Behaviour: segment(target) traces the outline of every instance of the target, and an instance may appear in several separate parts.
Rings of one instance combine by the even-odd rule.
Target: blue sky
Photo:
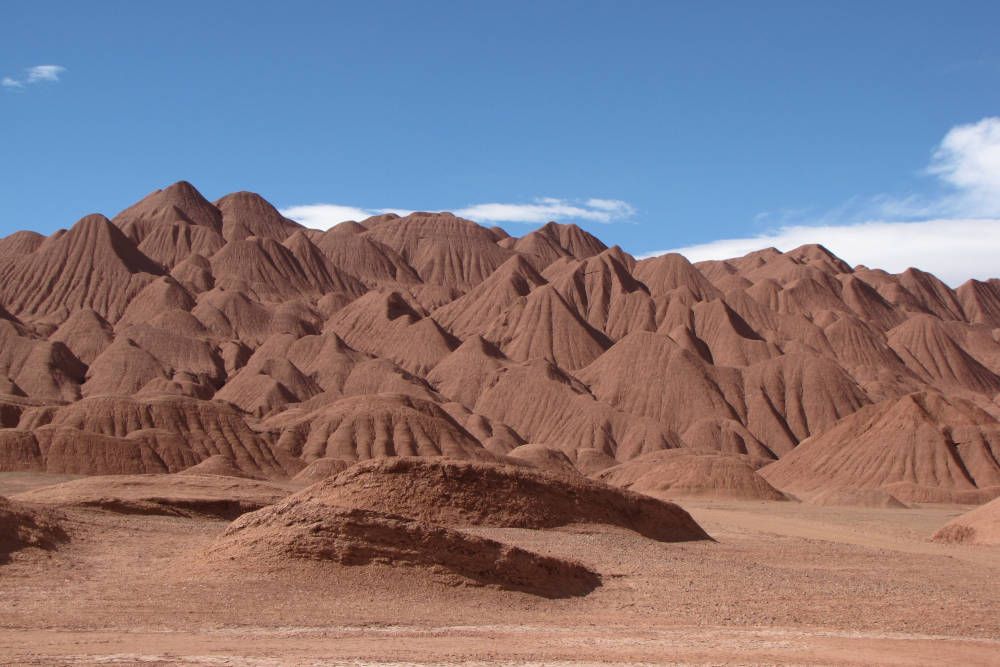
[[[7,1],[0,5],[0,99],[0,235],[24,228],[51,232],[94,210],[112,215],[150,191],[180,179],[190,180],[210,199],[241,188],[258,191],[278,206],[321,224],[344,209],[295,209],[315,203],[364,209],[460,210],[521,235],[532,226],[512,220],[551,217],[575,222],[635,254],[683,247],[699,258],[737,248],[706,244],[723,239],[787,242],[787,229],[848,229],[848,262],[877,262],[863,240],[894,235],[866,237],[863,222],[978,220],[969,231],[1000,239],[1000,59],[1000,4],[993,2],[364,2],[60,3]],[[922,248],[888,262],[926,263],[934,236]],[[985,257],[986,265],[944,267],[984,277],[997,262]]]

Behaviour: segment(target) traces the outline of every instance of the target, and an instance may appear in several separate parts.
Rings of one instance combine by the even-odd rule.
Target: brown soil
[[[855,506],[860,507],[904,509],[908,506],[889,493],[879,489],[849,490],[834,489],[823,491],[806,499],[810,504],[826,506]]]
[[[258,580],[277,570],[297,570],[305,560],[328,567],[327,576],[340,580],[353,575],[356,570],[375,565],[385,569],[400,568],[415,570],[402,576],[441,578],[448,583],[474,583],[550,597],[567,597],[587,594],[600,584],[599,576],[577,563],[562,559],[543,556],[485,538],[469,535],[444,527],[399,516],[365,510],[334,507],[321,503],[297,500],[244,515],[235,521],[209,550],[201,566],[216,574],[221,570]]]
[[[421,520],[450,525],[478,525],[532,528],[548,528],[577,523],[602,523],[629,529],[652,539],[670,542],[707,539],[707,535],[685,511],[674,504],[615,488],[602,483],[561,474],[557,475],[515,466],[410,457],[397,457],[363,462],[300,492],[298,497],[336,506],[359,508],[413,517]]]
[[[560,599],[472,584],[466,576],[417,576],[421,567],[359,566],[348,576],[331,576],[331,564],[310,561],[297,568],[279,568],[259,577],[220,561],[193,568],[193,556],[218,547],[228,524],[210,519],[115,514],[91,509],[65,508],[65,529],[73,538],[55,551],[22,549],[0,571],[0,657],[13,664],[149,663],[154,664],[489,664],[745,664],[920,665],[932,663],[994,664],[999,645],[1000,554],[995,547],[929,543],[926,537],[962,511],[957,508],[919,507],[906,511],[766,502],[687,500],[686,507],[716,540],[663,544],[611,526],[585,525],[555,530],[478,527],[471,534],[558,559],[578,561],[600,575],[603,584],[585,596]]]
[[[954,519],[935,533],[933,537],[934,541],[956,543],[992,545],[1000,545],[1000,498],[976,508]]]
[[[14,497],[19,501],[60,506],[87,506],[128,514],[162,514],[178,516],[208,516],[231,519],[278,501],[289,492],[285,489],[268,483],[225,476],[224,475],[125,475],[89,477],[23,492]]]
[[[25,548],[32,547],[48,550],[55,548],[59,544],[68,540],[68,536],[60,524],[60,517],[57,513],[8,499],[0,495],[0,563],[5,562],[11,553]]]
[[[785,495],[773,487],[755,471],[748,456],[726,455],[719,452],[681,448],[650,453],[602,471],[595,476],[598,480],[633,491],[663,498],[706,497],[754,500],[786,500]]]

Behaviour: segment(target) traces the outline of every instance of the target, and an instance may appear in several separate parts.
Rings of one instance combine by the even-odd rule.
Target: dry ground
[[[198,554],[225,528],[226,522],[150,516],[122,516],[96,510],[65,510],[73,542],[56,552],[23,551],[0,568],[0,664],[306,664],[753,664],[1000,664],[1000,548],[933,544],[926,538],[964,508],[946,507],[894,510],[817,507],[790,503],[699,501],[681,502],[716,539],[715,543],[661,544],[622,530],[589,526],[563,530],[478,529],[472,531],[542,552],[576,558],[602,573],[604,585],[583,599],[553,600],[468,586],[454,587],[390,568],[336,577],[319,566],[267,579],[254,573],[216,575],[199,564]],[[0,475],[0,495],[57,480],[44,477]]]

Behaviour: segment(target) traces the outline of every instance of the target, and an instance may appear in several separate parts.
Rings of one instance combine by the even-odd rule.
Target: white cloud
[[[952,208],[967,214],[1000,215],[1000,117],[989,117],[973,124],[956,126],[948,132],[934,153],[933,159],[927,171],[941,179],[957,191],[946,203]]]
[[[360,221],[377,214],[377,212],[351,206],[332,204],[313,204],[288,207],[281,210],[281,214],[307,227],[317,229],[328,229],[342,222],[351,220]]]
[[[592,198],[586,201],[586,205],[592,208],[602,210],[621,215],[623,217],[629,217],[635,214],[635,209],[625,201],[608,199]]]
[[[26,69],[24,77],[19,79],[8,76],[3,77],[0,81],[0,86],[7,88],[23,88],[27,84],[33,84],[41,82],[58,82],[62,73],[66,71],[65,67],[58,65],[38,65]]]
[[[772,220],[776,228],[753,236],[718,240],[642,255],[647,257],[670,252],[681,253],[693,261],[738,257],[752,251],[771,246],[786,251],[807,243],[820,243],[848,262],[898,272],[913,266],[933,273],[952,286],[971,278],[983,279],[1000,276],[1000,117],[988,117],[976,123],[956,126],[949,130],[935,150],[926,172],[940,180],[943,192],[936,196],[910,194],[905,196],[880,195],[873,198],[851,200],[833,210],[818,214],[799,211],[759,214],[756,220]]]
[[[600,199],[590,199],[579,202],[555,198],[540,198],[531,203],[489,203],[472,205],[453,211],[457,215],[484,224],[507,223],[527,223],[542,224],[550,221],[580,220],[603,223],[625,221],[635,213],[635,209],[628,203],[620,200]],[[327,229],[341,222],[349,220],[359,221],[371,216],[387,213],[410,214],[411,210],[386,208],[370,209],[344,205],[320,203],[318,204],[293,206],[281,210],[282,214],[308,227],[319,229]]]
[[[937,219],[917,222],[868,222],[854,225],[788,226],[753,237],[726,239],[649,253],[641,257],[650,257],[669,252],[681,253],[692,262],[739,257],[753,251],[772,246],[782,251],[787,251],[808,243],[819,243],[850,264],[860,264],[897,273],[913,266],[932,273],[954,287],[970,278],[985,279],[1000,275],[1000,219]]]
[[[50,81],[54,82],[59,80],[59,75],[67,69],[65,67],[57,65],[39,65],[28,68],[27,73],[27,83],[33,83],[43,81]]]
[[[581,202],[554,198],[540,198],[531,203],[489,203],[472,205],[455,211],[457,215],[482,223],[544,223],[554,220],[579,220],[602,223],[609,223],[623,221],[634,215],[635,209],[625,201],[592,198]]]

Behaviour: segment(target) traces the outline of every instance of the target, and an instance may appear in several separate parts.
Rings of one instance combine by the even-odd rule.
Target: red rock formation
[[[493,460],[512,453],[545,465],[593,472],[633,461],[683,461],[675,449],[711,450],[684,464],[691,476],[731,473],[732,459],[754,468],[780,457],[764,471],[795,493],[890,492],[906,502],[986,499],[1000,482],[990,461],[1000,459],[990,420],[1000,417],[1000,281],[970,281],[956,290],[916,268],[898,275],[846,263],[818,244],[781,252],[773,248],[695,265],[677,254],[638,260],[573,225],[550,223],[519,238],[445,213],[384,214],[319,232],[290,221],[259,195],[241,191],[210,202],[184,181],[151,194],[112,220],[96,214],[48,237],[21,231],[0,241],[0,468],[88,473],[174,472],[198,465],[252,476],[288,478],[312,461],[406,454]],[[675,473],[657,462],[651,485],[668,488]]]

